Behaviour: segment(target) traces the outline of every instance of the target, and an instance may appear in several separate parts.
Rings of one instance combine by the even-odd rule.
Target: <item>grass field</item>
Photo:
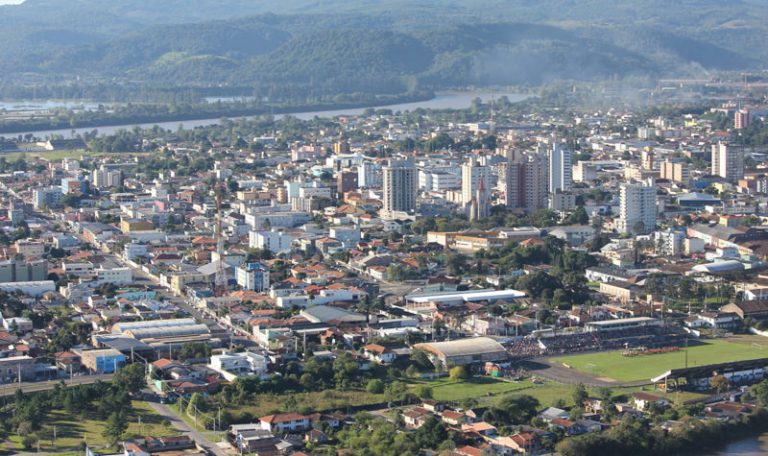
[[[113,155],[118,156],[123,156],[148,155],[148,153],[126,152],[116,152],[112,153],[81,150],[63,150],[61,151],[31,151],[4,153],[0,155],[8,161],[14,161],[21,157],[26,159],[41,158],[52,161],[62,160],[64,158],[74,158],[78,159],[84,156],[89,157]]]
[[[443,377],[438,379],[428,380],[419,380],[413,379],[408,381],[410,387],[414,388],[420,385],[425,385],[432,388],[434,399],[440,401],[460,401],[471,397],[478,400],[487,397],[527,389],[533,384],[529,381],[512,382],[488,377],[474,377],[465,381],[454,381],[447,377]]]
[[[296,393],[289,395],[295,399],[295,404],[299,410],[318,411],[333,411],[338,410],[343,411],[349,407],[357,405],[367,405],[385,403],[385,398],[383,394],[374,394],[359,390],[325,390],[327,391]],[[288,395],[261,394],[251,403],[229,408],[229,411],[236,414],[241,413],[248,413],[254,417],[264,416],[270,414],[291,411],[287,406]]]
[[[685,367],[686,354],[684,349],[678,352],[664,354],[630,357],[623,356],[621,350],[615,351],[566,356],[553,358],[555,362],[566,364],[572,368],[593,376],[620,381],[626,381],[647,380],[674,368],[681,368]],[[755,336],[742,336],[726,340],[710,340],[696,345],[692,345],[687,349],[688,363],[689,367],[768,357],[768,340]]]
[[[41,452],[58,453],[64,454],[69,453],[76,454],[80,443],[84,441],[93,448],[104,448],[107,444],[102,435],[104,423],[96,418],[74,419],[62,410],[55,410],[49,414],[42,425],[42,430],[36,433],[39,439]],[[130,424],[125,437],[134,437],[150,435],[158,437],[179,435],[173,428],[166,427],[162,424],[163,418],[155,413],[146,402],[134,401],[132,411],[128,416]],[[22,450],[21,438],[13,434],[9,439],[10,446],[15,446],[17,450]],[[54,426],[56,431],[56,441],[53,440]],[[141,417],[141,425],[139,425],[139,417]]]
[[[456,382],[446,378],[431,380],[409,380],[409,387],[414,388],[420,385],[431,386],[435,400],[447,402],[458,402],[470,398],[474,399],[482,406],[491,406],[496,404],[504,398],[528,395],[537,398],[542,408],[550,406],[562,399],[567,407],[573,405],[573,393],[575,386],[549,381],[534,383],[529,379],[517,382],[508,381],[487,377],[474,377],[469,380]],[[681,403],[688,400],[701,398],[707,395],[695,393],[672,393],[668,394],[654,390],[654,394],[667,397],[672,401]],[[640,387],[633,387],[629,388],[611,388],[614,396],[627,395],[644,389]],[[595,395],[600,394],[595,388],[589,391]],[[653,387],[645,387],[650,391]]]

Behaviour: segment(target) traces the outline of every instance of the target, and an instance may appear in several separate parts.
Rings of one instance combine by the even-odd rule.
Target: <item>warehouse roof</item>
[[[441,355],[445,357],[465,356],[490,353],[495,352],[506,352],[503,346],[494,339],[486,337],[460,339],[451,341],[415,344],[414,348],[424,350],[437,355]]]
[[[406,300],[412,302],[441,302],[462,301],[466,302],[479,301],[491,301],[515,298],[521,298],[525,296],[523,292],[511,289],[507,290],[502,290],[482,289],[480,290],[473,290],[461,292],[414,293],[406,296]]]

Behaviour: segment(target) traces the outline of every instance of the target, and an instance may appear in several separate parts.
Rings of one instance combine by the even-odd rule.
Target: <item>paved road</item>
[[[189,435],[199,445],[207,450],[211,454],[219,456],[229,456],[229,453],[218,447],[215,443],[210,441],[206,435],[190,428],[175,412],[166,405],[153,402],[148,402],[151,408],[158,414],[169,420],[174,427],[185,435]]]
[[[26,393],[37,392],[42,391],[51,390],[62,380],[51,380],[53,381],[31,382],[13,383],[0,385],[0,397],[15,395],[16,390],[21,387],[22,391]],[[75,377],[71,380],[67,379],[65,382],[67,386],[90,384],[100,381],[110,381],[114,374],[101,374],[99,375],[80,376]]]

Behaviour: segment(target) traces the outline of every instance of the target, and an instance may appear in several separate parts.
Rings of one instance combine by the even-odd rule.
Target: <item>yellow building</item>
[[[149,231],[154,230],[154,225],[150,222],[145,220],[139,219],[122,219],[121,221],[120,228],[123,233],[127,233],[141,231]]]

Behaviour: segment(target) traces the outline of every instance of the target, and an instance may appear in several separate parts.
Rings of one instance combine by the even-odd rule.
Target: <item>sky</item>
[[[0,0],[0,5],[15,5],[23,3],[26,0]]]

